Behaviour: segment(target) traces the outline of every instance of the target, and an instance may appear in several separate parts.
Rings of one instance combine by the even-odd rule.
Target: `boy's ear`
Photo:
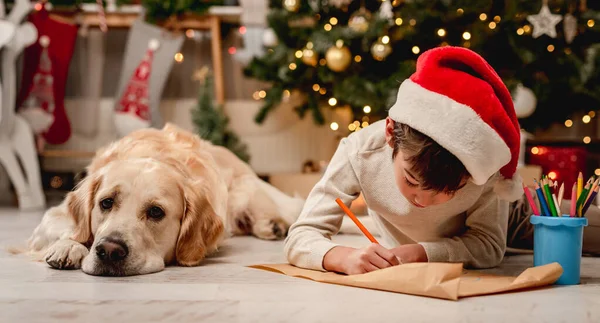
[[[389,117],[387,117],[386,120],[386,124],[385,131],[386,141],[390,147],[394,148],[393,136],[394,126],[395,122]]]

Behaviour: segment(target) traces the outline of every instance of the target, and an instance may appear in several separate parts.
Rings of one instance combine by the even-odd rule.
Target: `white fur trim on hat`
[[[473,109],[446,96],[426,89],[407,78],[401,85],[398,93],[396,102],[389,111],[389,115],[393,120],[404,123],[430,137],[460,160],[470,174],[475,184],[480,185],[484,184],[505,165],[511,160],[511,153],[506,143],[495,130],[490,127]]]

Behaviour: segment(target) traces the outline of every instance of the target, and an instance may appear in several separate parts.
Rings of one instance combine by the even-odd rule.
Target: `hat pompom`
[[[511,202],[515,201],[521,198],[524,193],[522,183],[523,182],[521,176],[516,172],[512,178],[501,178],[495,183],[494,188],[494,192],[498,195],[500,199],[505,200]]]

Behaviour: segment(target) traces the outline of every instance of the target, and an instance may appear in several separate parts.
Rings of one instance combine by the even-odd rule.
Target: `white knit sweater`
[[[482,268],[495,267],[502,259],[505,251],[508,214],[508,202],[499,199],[492,189],[500,175],[493,176],[484,186],[478,186],[471,182],[457,192],[451,200],[443,204],[425,208],[418,208],[409,203],[398,190],[394,177],[392,149],[385,141],[385,121],[380,121],[343,139],[321,179],[312,190],[298,220],[291,227],[285,243],[285,252],[289,262],[298,267],[324,271],[322,264],[324,255],[338,244],[331,242],[331,236],[338,232],[345,215],[335,201],[338,197],[348,206],[362,192],[372,218],[383,238],[380,242],[384,247],[391,248],[404,244],[418,243],[423,246],[430,262],[462,262],[466,267]]]

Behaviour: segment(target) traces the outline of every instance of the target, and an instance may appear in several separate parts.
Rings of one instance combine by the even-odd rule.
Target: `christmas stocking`
[[[19,114],[28,122],[34,133],[40,138],[42,133],[46,133],[54,122],[55,101],[54,97],[52,65],[48,51],[50,39],[44,35],[39,40],[42,50],[37,69],[33,77],[33,83],[28,96],[19,109]],[[38,141],[38,145],[38,150],[42,149],[43,145],[43,141]]]
[[[74,47],[77,35],[77,26],[56,21],[50,18],[47,11],[41,10],[29,18],[38,30],[38,41],[26,49],[24,53],[24,68],[20,91],[17,102],[18,113],[27,119],[38,137],[38,148],[42,148],[45,142],[52,144],[62,144],[70,138],[71,129],[64,105],[64,97],[69,65],[74,51]]]
[[[131,26],[118,91],[115,102],[115,124],[119,136],[124,136],[135,130],[151,126],[159,128],[163,125],[159,110],[160,100],[164,86],[173,63],[175,55],[183,44],[184,35],[175,36],[163,29],[143,22],[143,16]]]

